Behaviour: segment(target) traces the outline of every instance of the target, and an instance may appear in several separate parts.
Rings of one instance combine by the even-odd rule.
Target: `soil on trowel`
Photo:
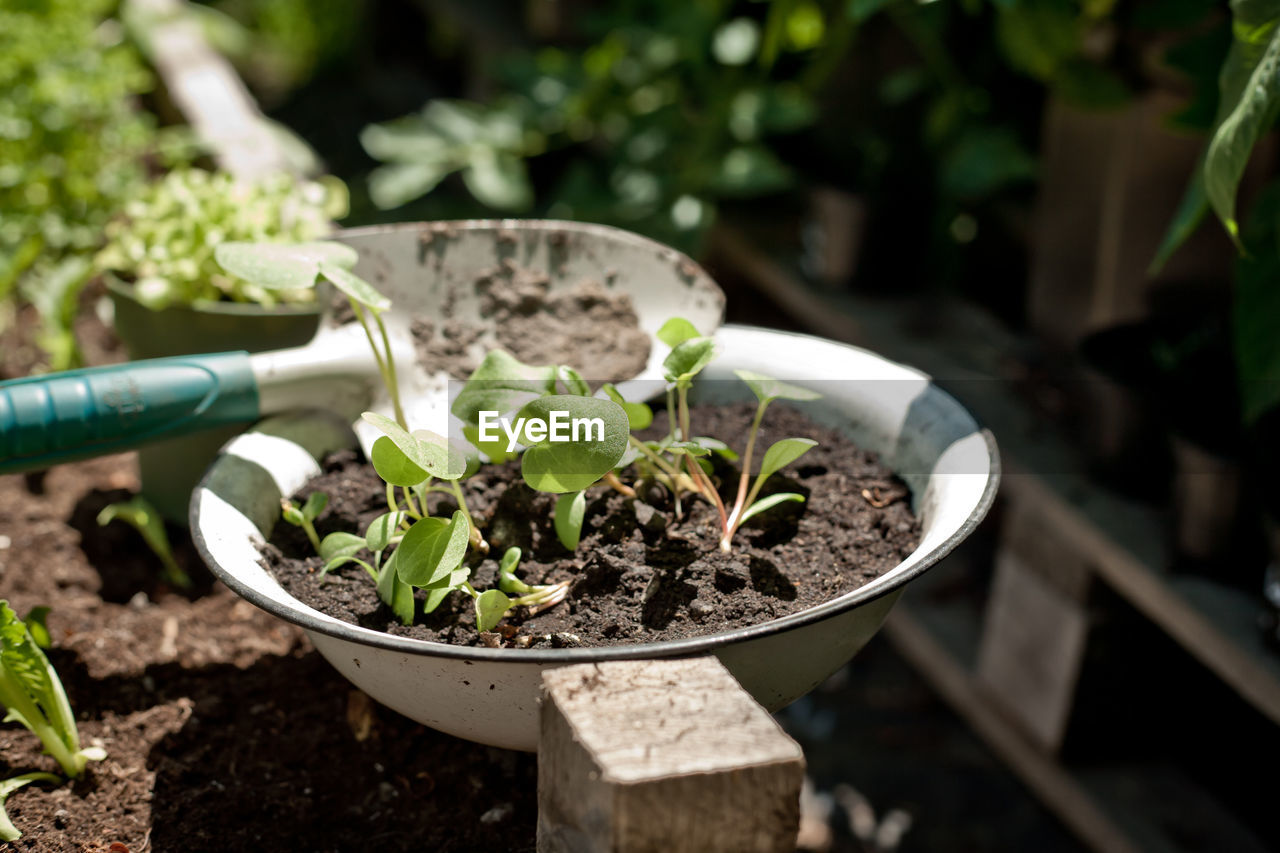
[[[650,345],[648,337],[638,327],[638,318],[627,294],[611,292],[598,280],[584,279],[571,286],[551,292],[549,275],[507,261],[477,277],[474,287],[481,298],[481,316],[495,325],[497,345],[528,364],[569,364],[591,380],[616,382],[636,376],[646,367]],[[449,317],[448,305],[441,320],[416,319],[411,327],[422,367],[431,370],[444,370],[453,378],[466,378],[476,367],[484,349],[476,346],[484,330]]]
[[[342,620],[397,635],[462,645],[501,644],[515,648],[610,645],[685,638],[756,624],[815,606],[859,587],[899,564],[918,544],[922,528],[912,512],[908,487],[871,452],[860,449],[840,432],[817,424],[800,412],[775,403],[767,413],[756,446],[764,448],[787,436],[812,436],[820,445],[770,479],[761,493],[799,492],[806,501],[782,503],[750,520],[736,534],[730,554],[719,550],[719,517],[710,503],[685,496],[680,514],[664,487],[642,483],[635,499],[600,484],[589,490],[581,543],[571,553],[557,540],[552,521],[555,496],[529,490],[520,477],[518,462],[485,466],[463,485],[465,497],[492,548],[487,557],[471,556],[472,582],[480,590],[496,585],[497,560],[512,545],[523,549],[519,573],[528,583],[571,582],[566,600],[535,615],[519,608],[505,619],[495,636],[479,636],[470,598],[454,592],[437,610],[404,627],[380,600],[366,571],[353,565],[318,577],[322,564],[300,529],[279,523],[265,551],[265,563],[288,592],[307,605]],[[363,532],[372,519],[386,510],[384,485],[370,466],[348,450],[328,458],[324,473],[299,490],[297,500],[317,490],[329,495],[329,505],[316,524],[320,536],[336,531]],[[719,437],[741,449],[755,405],[694,408],[694,431]],[[716,462],[721,494],[732,504],[739,471],[724,460]],[[431,514],[447,516],[455,507],[451,497],[434,495]],[[666,432],[666,414],[659,412],[650,431],[655,437]]]

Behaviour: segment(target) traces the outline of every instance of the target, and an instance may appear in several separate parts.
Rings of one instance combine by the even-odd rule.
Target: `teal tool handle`
[[[0,474],[37,469],[60,463],[127,450],[152,441],[171,438],[222,425],[252,422],[259,414],[258,388],[246,351],[163,358],[59,373],[0,383]]]

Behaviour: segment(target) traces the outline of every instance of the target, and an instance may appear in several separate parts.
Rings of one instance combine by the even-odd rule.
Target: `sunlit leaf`
[[[786,438],[775,443],[767,450],[762,460],[758,479],[762,482],[778,470],[795,461],[818,444],[815,440],[804,438]]]

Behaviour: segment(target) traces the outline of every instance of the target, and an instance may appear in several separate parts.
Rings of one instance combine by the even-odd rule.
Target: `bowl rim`
[[[494,649],[455,645],[390,634],[321,616],[285,592],[293,607],[259,593],[213,559],[198,522],[200,498],[217,458],[196,487],[190,503],[189,526],[198,553],[216,577],[248,602],[309,632],[315,632],[365,647],[410,655],[513,664],[563,665],[610,660],[630,660],[660,657],[684,657],[712,653],[725,646],[782,633],[832,618],[852,609],[900,591],[902,587],[947,556],[981,523],[994,503],[1003,471],[995,436],[978,422],[967,408],[920,370],[899,364],[866,348],[802,333],[730,323],[723,329],[761,332],[824,342],[856,350],[913,372],[927,381],[929,391],[941,396],[969,417],[985,445],[990,463],[983,491],[969,515],[947,538],[884,584],[867,584],[825,602],[779,618],[726,631],[680,639],[618,645],[553,649]]]

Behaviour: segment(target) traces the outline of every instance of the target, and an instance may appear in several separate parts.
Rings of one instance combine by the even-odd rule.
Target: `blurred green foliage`
[[[315,294],[311,287],[296,292],[264,289],[226,273],[214,258],[215,247],[225,241],[304,243],[329,234],[332,221],[347,214],[347,191],[342,182],[332,176],[309,182],[282,173],[251,182],[195,168],[175,169],[125,202],[121,215],[106,226],[108,243],[96,256],[96,268],[131,283],[139,301],[153,308],[210,301],[254,302],[268,306],[281,302],[310,302]]]
[[[503,211],[526,212],[538,202],[549,216],[619,224],[688,248],[712,221],[717,199],[760,195],[787,186],[793,174],[766,142],[770,136],[801,130],[817,117],[812,94],[832,68],[853,27],[843,1],[781,0],[771,3],[734,3],[717,0],[628,0],[613,3],[584,26],[587,47],[544,46],[509,56],[499,71],[504,93],[487,104],[434,100],[418,114],[367,128],[360,138],[368,153],[385,164],[370,176],[370,192],[379,207],[394,208],[434,189],[448,174],[459,172],[468,191],[484,204]],[[544,198],[537,200],[526,160],[553,153],[566,165],[554,174]]]
[[[369,4],[358,0],[207,0],[207,5],[192,5],[189,10],[197,16],[210,43],[233,60],[260,99],[269,105],[310,80],[326,64],[345,57],[352,51],[362,35],[364,14]]]
[[[10,312],[14,293],[35,305],[41,316],[40,341],[54,370],[74,366],[80,358],[69,328],[78,293],[90,270],[85,254],[100,243],[102,227],[122,199],[146,180],[144,156],[154,145],[154,124],[149,115],[134,108],[136,96],[150,90],[153,80],[115,18],[115,0],[7,0],[0,8],[0,157],[0,303]]]

